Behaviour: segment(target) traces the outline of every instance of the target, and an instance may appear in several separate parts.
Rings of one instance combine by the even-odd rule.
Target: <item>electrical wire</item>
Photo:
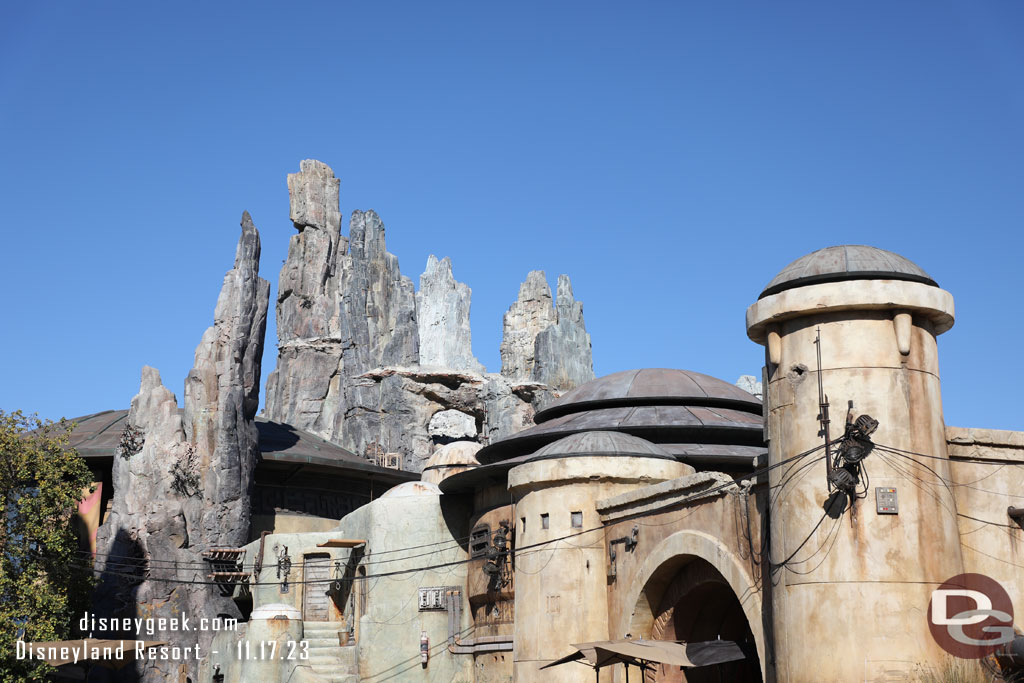
[[[152,581],[199,585],[214,585],[223,586],[225,582],[172,579],[155,577],[146,577],[136,574],[79,565],[75,566],[80,569],[90,570],[100,575],[117,576],[128,578],[138,581]],[[359,581],[389,577],[461,565],[476,561],[478,558],[463,559],[420,567],[350,577],[346,580]],[[515,550],[516,555],[528,554],[535,549],[560,541],[606,529],[605,524],[599,526],[521,547]],[[818,446],[774,464],[756,470],[744,479],[753,479],[777,468],[805,457],[822,447]],[[672,506],[685,504],[686,502],[701,498],[725,489],[739,486],[735,481],[729,481],[718,486],[703,490],[685,498],[670,502]],[[336,579],[318,579],[304,580],[288,581],[289,584],[328,583]],[[649,510],[615,519],[616,524],[649,514]],[[265,582],[254,581],[244,584],[248,586],[263,585],[279,585],[277,581]],[[438,544],[425,544],[419,547],[425,547]],[[139,561],[138,557],[130,559]],[[177,564],[173,569],[178,570]]]

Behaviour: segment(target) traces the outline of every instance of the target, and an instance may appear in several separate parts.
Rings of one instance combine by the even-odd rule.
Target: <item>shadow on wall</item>
[[[123,529],[119,529],[105,559],[93,598],[93,614],[97,619],[124,618],[134,618],[138,616],[138,605],[137,598],[138,588],[148,574],[149,564],[144,551],[140,544]],[[134,683],[141,680],[141,673],[135,661],[126,661],[125,666],[117,670],[93,665],[87,676],[88,683]],[[130,630],[94,632],[93,637],[104,639],[134,639],[136,634]],[[87,631],[83,637],[91,635]]]

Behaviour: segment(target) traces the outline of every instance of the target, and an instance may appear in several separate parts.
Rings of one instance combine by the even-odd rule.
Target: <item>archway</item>
[[[708,561],[692,556],[677,572],[658,602],[651,634],[652,639],[698,642],[722,639],[739,643],[749,657],[745,660],[685,670],[680,667],[661,665],[645,677],[648,682],[671,683],[756,683],[762,682],[760,664],[757,658],[755,639],[743,608],[728,582]]]

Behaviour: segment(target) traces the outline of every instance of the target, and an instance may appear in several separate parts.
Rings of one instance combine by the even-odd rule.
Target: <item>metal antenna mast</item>
[[[824,439],[827,476],[828,490],[831,491],[833,487],[832,476],[832,467],[831,444],[829,430],[829,404],[827,395],[824,394],[822,373],[821,352],[820,327],[816,329],[816,338],[814,342],[816,346],[819,402],[819,419]]]

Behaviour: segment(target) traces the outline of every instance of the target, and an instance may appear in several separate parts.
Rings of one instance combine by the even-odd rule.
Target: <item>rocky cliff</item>
[[[258,277],[260,238],[248,214],[244,214],[234,268],[226,274],[211,326],[196,349],[194,366],[186,380],[183,418],[174,395],[163,386],[157,369],[143,367],[140,392],[133,398],[120,454],[112,469],[114,494],[109,515],[98,532],[96,565],[101,575],[96,597],[97,611],[106,616],[173,617],[185,614],[195,621],[220,615],[240,616],[234,602],[208,581],[203,552],[212,548],[240,546],[249,540],[250,499],[254,468],[259,455],[254,417],[257,411],[261,364],[270,284]],[[196,681],[196,661],[156,661],[117,673],[120,680],[177,681],[181,666]],[[198,645],[205,652],[214,633],[178,630],[144,634],[146,640],[160,640],[184,647]],[[93,633],[97,638],[115,635]]]
[[[340,235],[339,182],[330,168],[318,161],[302,161],[300,173],[288,175],[292,222],[296,228],[281,275],[277,305],[279,345],[277,369],[268,377],[265,414],[269,419],[289,423],[333,441],[372,461],[388,453],[399,455],[403,468],[418,471],[438,445],[459,439],[485,443],[531,425],[533,413],[562,391],[593,377],[590,342],[583,325],[581,305],[573,299],[569,278],[559,279],[558,302],[554,305],[542,272],[531,273],[518,301],[523,321],[506,327],[502,358],[507,344],[518,360],[514,370],[488,374],[472,353],[469,319],[471,289],[454,278],[450,259],[430,256],[418,292],[399,269],[397,258],[386,250],[384,225],[374,211],[353,211],[348,237]],[[534,360],[539,347],[542,361]]]

